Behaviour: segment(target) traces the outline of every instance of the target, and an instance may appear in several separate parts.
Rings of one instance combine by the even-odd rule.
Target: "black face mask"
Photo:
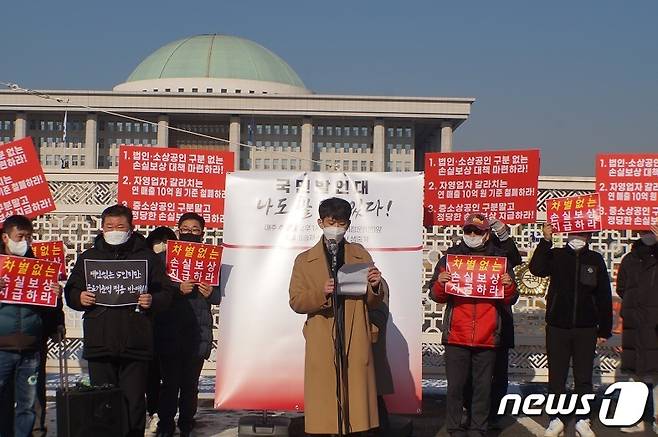
[[[203,235],[197,235],[190,233],[179,234],[179,240],[182,241],[187,242],[202,243],[203,239]]]

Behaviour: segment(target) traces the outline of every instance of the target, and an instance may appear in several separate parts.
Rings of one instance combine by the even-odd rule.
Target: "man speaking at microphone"
[[[297,256],[294,264],[289,290],[291,307],[295,312],[308,315],[302,331],[306,341],[304,390],[305,430],[308,434],[345,434],[367,431],[378,427],[377,394],[372,344],[377,339],[378,331],[374,324],[369,323],[368,310],[381,302],[388,288],[379,271],[373,264],[371,256],[360,244],[345,242],[344,235],[350,225],[351,207],[347,201],[337,198],[329,198],[320,203],[318,224],[324,235],[315,246]],[[363,293],[359,295],[340,295],[335,293],[334,273],[345,264],[371,264],[367,271],[367,284]],[[336,336],[336,332],[343,332],[343,336]]]

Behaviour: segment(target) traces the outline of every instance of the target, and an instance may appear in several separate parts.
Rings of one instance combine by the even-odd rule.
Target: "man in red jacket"
[[[442,340],[445,347],[446,372],[448,381],[446,427],[450,436],[482,436],[486,434],[490,403],[492,374],[496,355],[496,348],[500,346],[501,316],[502,306],[510,304],[518,297],[512,269],[508,263],[508,271],[501,278],[501,282],[504,286],[504,299],[477,298],[458,296],[446,293],[446,285],[451,279],[451,275],[446,268],[446,256],[443,256],[437,265],[435,274],[436,280],[431,283],[430,297],[438,303],[446,303]],[[489,220],[483,214],[472,214],[465,220],[463,240],[457,245],[448,249],[447,254],[490,256],[506,257],[506,252],[496,246],[490,238],[491,229]],[[469,377],[473,378],[473,393],[470,423],[467,430],[461,426],[464,387]]]

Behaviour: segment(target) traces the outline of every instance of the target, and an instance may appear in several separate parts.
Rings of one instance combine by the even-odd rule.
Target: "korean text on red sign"
[[[143,225],[175,225],[179,217],[185,212],[196,212],[204,218],[207,227],[223,227],[223,222],[226,174],[234,169],[233,153],[202,150],[188,150],[173,148],[161,148],[121,145],[119,151],[119,177],[118,200],[133,209],[135,223]]]
[[[448,254],[446,260],[447,266],[447,270],[451,275],[451,279],[446,285],[446,293],[460,296],[476,298],[504,299],[504,286],[502,283],[502,276],[506,273],[507,261],[504,257],[477,256]]]
[[[4,279],[6,286],[4,290],[0,290],[0,302],[12,304],[23,304],[52,307],[57,306],[57,296],[53,289],[52,285],[57,281],[60,268],[58,263],[37,259],[4,255],[0,255],[0,278]]]
[[[592,194],[548,199],[546,200],[547,220],[553,227],[555,232],[562,233],[593,232],[601,230],[601,219],[599,194]]]
[[[48,261],[56,262],[60,264],[60,272],[59,279],[62,280],[66,278],[66,263],[64,242],[60,241],[54,241],[50,242],[33,242],[31,245],[35,257]]]
[[[205,283],[214,286],[218,286],[219,282],[222,248],[217,246],[198,243],[187,242],[172,240],[167,240],[166,256],[167,272],[170,278],[179,282]]]
[[[27,137],[10,143],[0,145],[0,223],[12,215],[24,215],[30,218],[55,210],[56,207],[41,166],[39,158],[31,138]]]
[[[426,226],[437,225],[461,225],[467,215],[477,212],[483,213],[492,219],[496,218],[504,222],[518,224],[535,222],[537,204],[539,169],[539,150],[532,150],[446,153],[426,153],[425,158],[425,196],[424,201]]]
[[[600,196],[602,212],[602,229],[648,229],[658,217],[658,153],[651,154],[598,154],[596,161],[596,189]]]

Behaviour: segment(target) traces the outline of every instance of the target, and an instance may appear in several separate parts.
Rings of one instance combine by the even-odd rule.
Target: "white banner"
[[[393,376],[395,393],[386,398],[389,411],[401,413],[419,413],[421,405],[422,247],[423,178],[421,173],[352,173],[236,172],[227,176],[221,285],[223,294],[220,319],[215,405],[217,409],[303,410],[304,342],[301,330],[306,316],[294,313],[290,307],[288,289],[294,259],[301,252],[313,246],[322,235],[317,223],[319,202],[327,197],[342,197],[353,204],[353,213],[346,239],[365,245],[390,286],[390,315],[387,328],[387,353]]]

